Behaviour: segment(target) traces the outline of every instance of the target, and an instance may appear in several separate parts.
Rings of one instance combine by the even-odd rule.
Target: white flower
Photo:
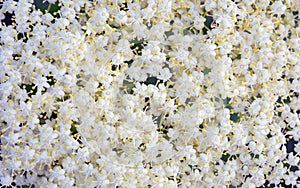
[[[294,147],[295,152],[299,153],[300,151],[300,144],[299,141],[296,145],[295,143],[295,149]]]
[[[142,23],[141,23],[137,21],[135,21],[132,26],[132,28],[134,31],[135,37],[139,38],[137,39],[147,38],[148,33],[148,29],[147,26]]]
[[[51,179],[54,180],[60,181],[65,179],[65,175],[63,174],[65,174],[65,170],[60,168],[61,167],[55,166],[50,174],[50,181]]]
[[[163,68],[159,73],[158,77],[157,78],[162,80],[165,81],[169,80],[172,76],[172,74],[168,68]]]
[[[204,26],[204,24],[206,20],[204,17],[200,16],[196,16],[194,19],[194,28],[198,29],[196,30],[201,30]]]
[[[1,184],[3,185],[10,186],[13,181],[13,178],[9,175],[4,175],[6,176],[2,176],[0,179],[1,179]]]
[[[290,185],[294,186],[297,185],[297,180],[299,177],[294,173],[296,172],[289,172],[289,173],[290,174],[284,175],[285,185]]]
[[[295,113],[290,113],[292,112],[288,113],[288,118],[285,120],[289,123],[287,124],[293,128],[296,126],[300,126],[300,124],[299,115]]]
[[[252,85],[256,84],[257,80],[257,78],[256,74],[250,75],[251,74],[246,74],[245,79],[246,83],[245,81],[245,84]]]
[[[276,14],[281,15],[285,13],[286,7],[281,1],[275,1],[270,7],[273,14]]]
[[[300,93],[300,82],[299,81],[295,79],[295,80],[292,81],[292,88],[294,91],[295,92]]]
[[[299,124],[297,127],[293,127],[293,129],[292,130],[287,132],[287,134],[292,136],[295,141],[299,141],[300,139],[300,129]]]
[[[78,169],[78,167],[75,163],[75,162],[72,158],[68,157],[66,159],[62,164],[63,168],[65,169],[67,173],[73,172],[73,171]]]
[[[298,156],[296,156],[291,153],[289,153],[287,161],[290,165],[295,166],[297,166],[299,162],[299,160],[300,160]]]

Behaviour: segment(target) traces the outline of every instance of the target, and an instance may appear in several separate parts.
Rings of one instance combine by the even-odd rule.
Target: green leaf
[[[58,1],[54,4],[51,4],[47,2],[44,2],[44,0],[34,0],[34,4],[36,8],[40,10],[44,13],[48,12],[52,14],[55,17],[59,17],[59,14],[56,13],[60,10],[60,7]]]
[[[232,113],[234,114],[230,114],[230,120],[234,122],[238,122],[239,120],[239,118],[238,113]]]
[[[210,71],[211,73],[211,69],[206,67],[205,67],[203,71],[202,71],[204,75],[207,75]]]
[[[223,162],[227,162],[230,156],[230,154],[226,153],[227,154],[223,154],[221,158],[221,159]]]

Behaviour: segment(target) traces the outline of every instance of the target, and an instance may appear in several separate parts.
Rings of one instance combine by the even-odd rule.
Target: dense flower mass
[[[40,5],[34,0],[5,0],[1,3],[0,18],[0,119],[1,125],[0,186],[37,187],[92,187],[234,187],[299,186],[300,122],[300,30],[299,19],[300,1],[296,0],[58,0],[47,0]]]

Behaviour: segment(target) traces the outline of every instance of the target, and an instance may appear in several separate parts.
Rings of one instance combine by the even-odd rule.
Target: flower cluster
[[[300,122],[300,33],[299,16],[300,4],[298,0],[109,0],[47,0],[48,10],[40,8],[34,0],[4,0],[1,5],[0,16],[0,119],[1,125],[0,186],[57,187],[245,187],[274,186],[299,186]]]

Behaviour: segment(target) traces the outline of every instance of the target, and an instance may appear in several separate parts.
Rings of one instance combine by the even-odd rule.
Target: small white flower
[[[204,24],[206,20],[204,17],[200,16],[196,16],[194,19],[194,28],[198,29],[196,30],[201,30],[204,26]]]
[[[283,4],[282,1],[275,1],[270,7],[273,14],[277,14],[280,15],[284,14],[286,9],[286,5]]]

